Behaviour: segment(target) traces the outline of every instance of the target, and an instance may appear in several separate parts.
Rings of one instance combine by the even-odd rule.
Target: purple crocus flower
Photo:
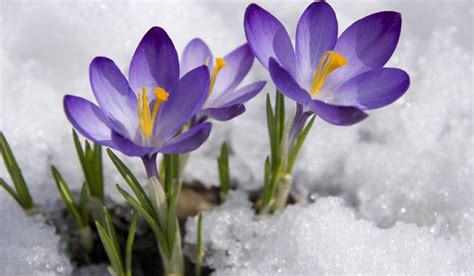
[[[237,89],[239,85],[248,73],[252,66],[254,57],[252,52],[247,44],[243,44],[222,58],[218,57],[214,60],[213,55],[206,43],[199,38],[195,38],[188,43],[183,52],[181,59],[181,75],[185,74],[195,68],[204,64],[208,66],[210,73],[210,85],[207,99],[202,108],[193,121],[201,122],[205,120],[209,117],[221,121],[229,120],[241,114],[245,111],[244,103],[258,94],[265,85],[266,81],[259,81]]]
[[[207,66],[201,66],[189,71],[180,78],[180,73],[178,56],[172,41],[164,30],[158,27],[153,27],[144,36],[137,48],[130,64],[128,81],[112,60],[104,57],[96,57],[90,64],[90,83],[98,106],[87,100],[76,96],[66,95],[64,99],[64,108],[68,119],[83,136],[97,143],[120,151],[128,156],[140,156],[144,160],[147,171],[151,177],[156,174],[156,153],[182,153],[191,151],[197,148],[208,138],[211,128],[211,123],[198,124],[180,134],[183,127],[201,108],[207,98],[210,80],[209,72]]]
[[[307,7],[299,20],[296,31],[295,48],[293,46],[289,36],[283,25],[271,14],[257,5],[251,4],[246,10],[244,24],[246,36],[250,47],[259,61],[269,70],[272,79],[279,91],[303,106],[305,112],[312,112],[331,124],[340,125],[353,125],[369,116],[363,111],[385,106],[395,101],[405,93],[409,86],[409,76],[403,70],[383,67],[392,55],[398,42],[401,28],[401,17],[399,13],[389,11],[372,14],[355,22],[338,37],[338,25],[335,13],[330,5],[324,2],[314,2]]]

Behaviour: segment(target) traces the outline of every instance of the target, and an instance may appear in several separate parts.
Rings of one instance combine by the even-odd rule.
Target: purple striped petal
[[[169,141],[166,145],[159,149],[159,153],[160,152],[167,154],[171,154],[184,153],[192,151],[196,149],[203,143],[208,139],[211,130],[212,124],[207,122],[195,126],[191,128],[186,132],[175,137]]]
[[[331,124],[343,126],[347,126],[355,124],[363,120],[369,116],[359,109],[355,107],[350,107],[340,106],[328,104],[318,100],[313,100],[308,106],[316,115],[320,117],[327,122]]]
[[[164,30],[159,27],[152,27],[145,35],[140,42],[135,52],[130,65],[129,72],[129,77],[130,85],[135,93],[142,91],[143,87],[147,88],[148,96],[154,100],[153,89],[156,87],[162,87],[169,92],[179,79],[179,63],[177,53],[172,41]]]
[[[266,81],[258,81],[243,87],[233,92],[222,95],[214,102],[209,105],[211,107],[221,107],[233,105],[238,104],[243,104],[254,97],[262,90],[266,83]]]
[[[224,93],[232,91],[239,85],[251,69],[253,62],[254,57],[252,52],[248,44],[244,44],[234,50],[230,53],[224,57],[226,63],[226,67],[222,68],[217,77],[215,85],[213,91],[213,95],[219,96]]]
[[[338,25],[335,13],[331,6],[324,2],[315,2],[310,5],[306,9],[299,20],[296,32],[296,45],[295,49],[298,74],[298,79],[303,87],[309,88],[321,58],[325,51],[332,50],[336,42],[338,33]]]
[[[361,109],[373,109],[382,107],[392,103],[401,97],[408,89],[410,82],[408,74],[404,70],[393,68],[378,68],[358,75],[347,81],[338,88],[334,93],[334,97],[331,102],[334,104],[346,106],[355,106]]]
[[[245,106],[242,104],[234,104],[234,105],[223,107],[213,108],[209,108],[205,109],[200,112],[198,117],[200,118],[205,117],[209,117],[219,121],[225,121],[230,120],[240,115],[246,111]]]
[[[199,38],[195,38],[189,42],[186,46],[181,57],[180,69],[181,77],[193,69],[202,65],[206,64],[206,61],[209,60],[208,67],[212,68],[214,63],[214,59],[212,54],[209,48],[205,42]]]
[[[180,79],[174,88],[169,94],[168,100],[162,104],[159,111],[155,122],[154,131],[154,140],[158,144],[166,142],[174,136],[188,120],[198,112],[201,108],[208,95],[209,83],[209,69],[204,65],[192,70]]]
[[[270,65],[269,70],[271,77],[277,88],[280,92],[289,98],[299,103],[304,104],[311,100],[311,98],[309,94],[306,90],[302,89],[289,73],[284,69],[272,58],[270,61]]]
[[[343,32],[336,43],[334,50],[348,59],[348,65],[340,68],[330,75],[327,81],[329,85],[335,86],[363,72],[373,69],[383,67],[392,55],[397,45],[399,39],[401,28],[401,15],[396,12],[390,12],[386,11],[373,14],[356,21]]]
[[[120,71],[113,61],[104,57],[96,57],[91,63],[89,73],[91,86],[96,99],[101,109],[113,123],[115,127],[114,129],[124,136],[130,139],[135,135],[138,124],[136,113],[137,100],[135,94],[131,90],[125,77]]]
[[[244,27],[246,36],[250,47],[258,60],[268,69],[269,67],[269,61],[271,57],[275,58],[284,68],[294,76],[295,76],[295,57],[292,44],[289,36],[283,25],[272,15],[267,11],[255,4],[250,4],[246,10],[244,20]]]

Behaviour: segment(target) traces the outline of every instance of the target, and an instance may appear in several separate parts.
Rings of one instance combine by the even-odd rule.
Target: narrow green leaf
[[[87,182],[84,182],[81,189],[80,200],[79,208],[82,220],[82,222],[84,225],[85,226],[89,224],[89,212],[88,205],[90,193],[89,195],[89,189],[86,183]]]
[[[0,178],[0,186],[2,186],[13,198],[20,206],[21,207],[23,208],[23,203],[20,198],[16,195],[16,192],[5,182],[3,178]]]
[[[297,136],[296,142],[294,146],[291,150],[288,160],[287,173],[291,174],[295,161],[304,142],[308,134],[311,129],[313,124],[316,117],[314,115],[304,128],[302,132]]]
[[[115,251],[120,252],[120,249],[116,233],[115,228],[113,224],[112,218],[111,218],[110,214],[106,208],[106,207],[101,208],[103,209],[104,218],[105,228],[107,231],[109,237],[113,244],[112,244],[115,250]]]
[[[109,149],[106,150],[110,158],[120,173],[134,193],[137,199],[145,210],[150,213],[154,213],[152,205],[147,196],[143,188],[133,174],[121,160]]]
[[[220,192],[221,200],[224,201],[230,189],[230,175],[229,168],[228,151],[227,144],[224,142],[221,147],[220,157],[218,157],[218,168],[220,183]]]
[[[182,181],[178,180],[176,184],[176,188],[173,194],[172,194],[168,210],[168,214],[167,233],[169,241],[168,246],[169,244],[170,251],[171,251],[175,242],[176,236],[176,231],[179,231],[178,219],[177,214],[177,207],[181,191],[182,185]]]
[[[132,255],[135,236],[136,228],[138,217],[138,213],[134,211],[132,215],[132,217],[128,235],[126,243],[125,256],[125,275],[128,276],[132,276],[132,259],[133,255]]]
[[[29,209],[35,206],[34,204],[25,181],[21,172],[21,170],[16,160],[9,144],[1,131],[0,134],[0,151],[4,160],[5,165],[11,177],[17,196],[21,199],[23,209]]]
[[[96,221],[96,226],[101,240],[110,262],[114,270],[117,274],[121,276],[124,275],[124,271],[120,255],[120,252],[116,250],[115,246],[114,248],[114,243],[106,230],[100,223]]]
[[[202,261],[204,253],[203,248],[203,242],[202,223],[202,213],[199,213],[198,217],[197,226],[197,250],[196,259],[195,274],[196,276],[200,276],[202,271],[201,266],[202,268]]]
[[[81,167],[84,171],[85,167],[85,157],[84,153],[82,149],[82,145],[81,144],[78,136],[75,130],[74,129],[72,130],[73,134],[73,138],[76,150],[81,166]],[[85,173],[87,172],[83,171],[84,174],[87,174]]]
[[[264,172],[264,182],[262,200],[262,207],[267,205],[269,202],[271,198],[271,188],[272,190],[271,183],[271,168],[269,156],[268,155],[265,161]]]
[[[78,228],[82,228],[84,226],[79,208],[76,204],[68,186],[60,174],[54,166],[51,166],[51,169],[53,177],[57,185],[57,188],[63,201],[66,206],[66,207],[76,224]]]
[[[281,141],[283,137],[285,126],[285,106],[284,97],[277,89],[276,93],[275,116],[277,123],[278,137],[279,141]]]
[[[267,125],[270,143],[271,155],[270,153],[271,159],[271,164],[275,163],[275,159],[277,154],[278,146],[277,135],[278,137],[276,126],[275,115],[274,115],[269,93],[268,95],[267,93],[266,101],[266,105]]]
[[[154,233],[158,243],[161,248],[166,256],[170,257],[170,251],[169,251],[166,239],[165,240],[164,235],[159,226],[155,215],[149,213],[140,205],[138,201],[134,199],[131,195],[124,190],[117,184],[116,187],[118,190],[126,200],[138,213],[142,215],[149,225]]]

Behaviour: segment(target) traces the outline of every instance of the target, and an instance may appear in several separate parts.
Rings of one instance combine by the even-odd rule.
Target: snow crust
[[[404,68],[411,76],[411,87],[406,96],[390,107],[371,112],[367,121],[349,128],[332,126],[320,121],[316,122],[296,165],[294,194],[304,203],[290,208],[274,218],[256,219],[243,193],[234,194],[225,206],[205,215],[206,263],[222,274],[233,272],[241,274],[306,273],[351,273],[472,274],[473,184],[473,68],[472,2],[462,1],[366,1],[354,3],[350,1],[330,1],[338,15],[340,32],[356,19],[380,10],[398,10],[403,16],[402,35],[397,49],[388,66]],[[0,127],[10,142],[36,202],[46,207],[59,198],[48,165],[55,164],[71,186],[77,190],[83,179],[76,157],[68,124],[62,109],[62,97],[67,93],[94,99],[88,81],[88,64],[96,55],[111,57],[125,73],[134,50],[141,36],[152,26],[158,25],[166,29],[180,52],[191,38],[199,36],[209,43],[215,55],[224,55],[245,41],[242,23],[246,2],[187,1],[178,3],[124,2],[15,2],[9,0],[0,2]],[[231,122],[215,123],[210,140],[191,157],[186,173],[186,180],[198,180],[207,185],[218,185],[215,159],[224,140],[229,143],[233,182],[243,191],[257,190],[261,185],[263,162],[268,152],[264,113],[264,92],[273,93],[274,88],[269,82],[261,95],[247,105],[247,113]],[[58,248],[58,239],[52,228],[35,219],[25,218],[4,191],[0,191],[0,274],[68,274],[70,266]],[[292,36],[299,16],[308,3],[261,1],[262,5],[282,20]],[[105,155],[106,192],[121,201],[113,185],[123,181]],[[268,73],[256,62],[246,81],[269,80]],[[139,160],[123,157],[137,175],[144,178],[145,173]],[[192,252],[194,224],[191,220],[188,227],[187,245]],[[5,168],[0,164],[0,175],[9,181]]]

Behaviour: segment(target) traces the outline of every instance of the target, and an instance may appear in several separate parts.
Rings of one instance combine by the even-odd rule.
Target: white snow
[[[399,222],[389,229],[380,229],[371,222],[357,218],[353,210],[345,206],[342,199],[334,197],[323,198],[310,205],[289,207],[280,214],[270,217],[256,217],[244,193],[233,192],[226,203],[218,208],[204,214],[203,223],[205,262],[216,269],[215,275],[278,275],[363,274],[381,275],[394,274],[424,275],[469,274],[473,272],[472,243],[463,243],[457,238],[433,237],[428,228],[420,228],[413,224]],[[196,218],[187,222],[188,233],[186,240],[189,255],[193,256],[192,249],[196,242]]]
[[[59,242],[59,237],[55,235],[55,227],[45,224],[45,219],[40,215],[31,218],[24,215],[22,210],[16,206],[16,205],[3,191],[0,195],[0,220],[3,224],[0,228],[0,275],[68,275],[71,271],[71,266],[68,259],[64,254],[60,253],[61,246]]]
[[[232,206],[205,215],[206,240],[209,254],[205,261],[223,274],[230,271],[242,274],[275,273],[303,273],[311,270],[332,273],[414,273],[419,274],[472,273],[472,232],[474,211],[472,198],[473,134],[473,111],[472,18],[474,10],[471,1],[392,1],[330,1],[338,14],[340,32],[357,19],[375,11],[396,10],[402,12],[403,24],[400,44],[388,66],[404,68],[411,76],[411,89],[397,104],[371,113],[370,118],[353,128],[335,127],[320,121],[316,122],[295,168],[295,193],[303,199],[316,199],[316,203],[291,207],[282,214],[271,219],[259,220],[253,215],[244,196]],[[78,188],[83,178],[75,155],[68,123],[62,111],[62,96],[67,93],[93,99],[88,80],[88,66],[93,57],[101,55],[111,57],[126,73],[130,58],[140,38],[151,26],[158,25],[166,29],[180,52],[191,38],[199,36],[208,42],[216,55],[223,55],[245,41],[242,23],[246,2],[189,1],[176,3],[124,2],[113,4],[107,1],[89,2],[15,2],[9,0],[0,2],[0,126],[13,148],[35,200],[41,204],[56,200],[58,196],[48,166],[54,163],[72,187]],[[248,105],[244,115],[228,123],[216,123],[210,140],[190,158],[186,179],[199,180],[208,185],[217,185],[216,159],[222,141],[227,141],[231,149],[232,179],[245,191],[258,189],[261,185],[263,162],[268,152],[264,113],[264,92],[273,93],[274,87],[269,83],[263,93]],[[57,249],[58,241],[52,228],[25,217],[4,193],[0,190],[0,216],[2,222],[0,241],[1,275],[9,275],[22,264],[26,274],[32,274],[36,264],[39,272],[67,273],[70,267]],[[260,1],[261,5],[283,20],[292,36],[299,16],[307,3]],[[112,185],[122,180],[104,153],[106,192],[121,201]],[[256,62],[246,82],[269,78],[267,72]],[[145,177],[140,160],[127,158],[127,162],[139,176]],[[8,179],[5,169],[0,164],[0,175]],[[263,259],[270,265],[262,266]]]

